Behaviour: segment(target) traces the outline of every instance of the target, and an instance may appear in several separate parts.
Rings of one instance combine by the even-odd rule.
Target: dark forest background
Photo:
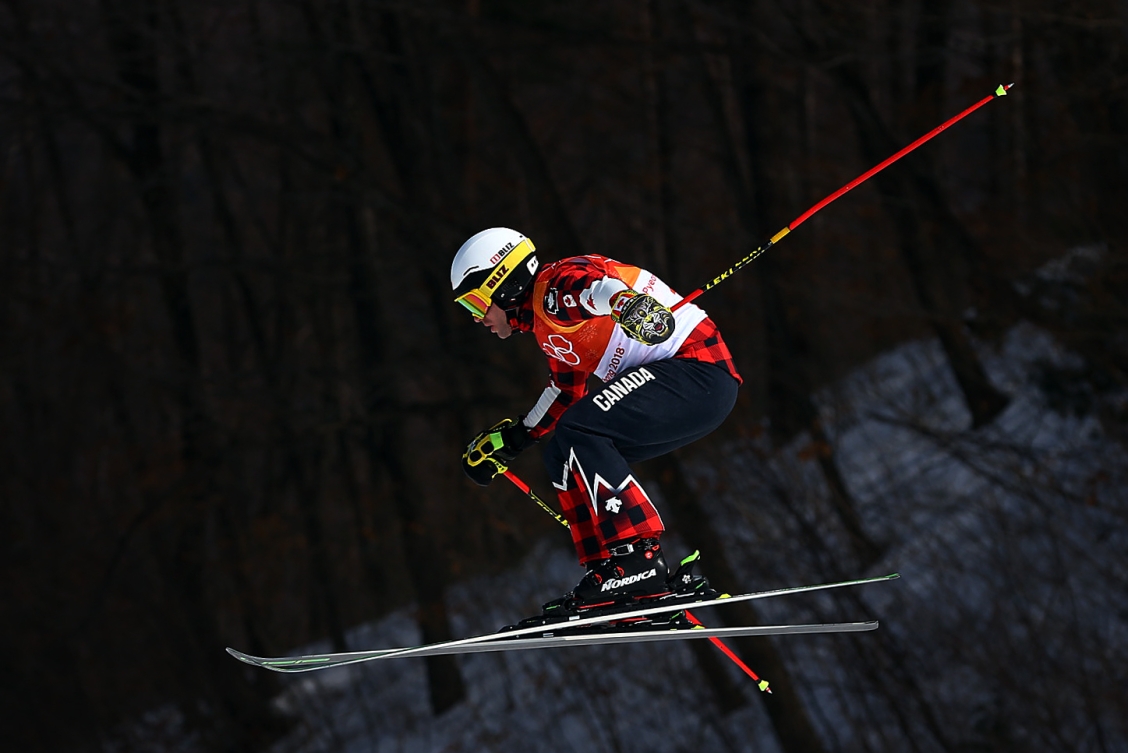
[[[174,703],[204,750],[261,751],[289,725],[268,702],[280,685],[270,672],[246,672],[222,647],[275,655],[320,638],[345,651],[347,628],[413,602],[424,641],[452,636],[443,589],[471,575],[507,568],[556,525],[507,484],[479,490],[462,477],[458,454],[475,431],[530,407],[546,378],[541,353],[519,338],[500,344],[450,300],[449,262],[463,239],[486,226],[513,226],[533,239],[543,260],[596,252],[651,268],[684,293],[707,282],[826,194],[1008,81],[1015,88],[824,211],[700,302],[720,324],[746,380],[736,412],[719,432],[673,459],[645,467],[685,534],[709,552],[714,581],[732,574],[685,464],[726,440],[764,433],[776,447],[805,432],[832,494],[826,514],[842,533],[841,572],[859,573],[882,548],[860,521],[813,403],[814,392],[872,356],[910,339],[937,337],[968,406],[969,430],[988,425],[1007,405],[977,355],[1017,321],[1034,322],[1081,357],[1075,369],[1045,372],[1045,390],[1098,417],[1115,442],[1128,439],[1124,404],[1092,398],[1127,385],[1128,3],[1118,0],[692,2],[688,0],[588,2],[313,0],[0,0],[0,609],[0,708],[7,750],[93,750],[124,723],[157,706]],[[1030,273],[1076,246],[1101,249],[1099,269],[1066,291]],[[770,711],[785,751],[826,750],[786,695]],[[457,660],[428,659],[432,707],[440,714],[466,693]],[[767,641],[741,647],[781,688],[788,672]],[[536,487],[546,488],[535,450],[516,467]],[[931,744],[952,750],[937,719]],[[725,679],[698,653],[714,685]]]

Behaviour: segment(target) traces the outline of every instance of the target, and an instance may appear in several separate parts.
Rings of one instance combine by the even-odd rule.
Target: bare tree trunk
[[[379,303],[383,294],[374,277],[372,248],[367,244],[359,207],[344,201],[335,210],[345,243],[350,294],[358,336],[358,356],[367,399],[368,420],[378,425],[367,427],[364,444],[375,467],[384,466],[392,481],[394,508],[399,514],[407,570],[419,605],[417,620],[425,641],[449,640],[453,637],[443,597],[446,587],[446,562],[434,545],[437,537],[429,532],[437,524],[424,518],[419,498],[425,496],[408,470],[398,435],[402,419],[395,380],[389,378],[388,366],[394,350],[378,324],[387,318]],[[338,5],[327,16],[308,3],[302,5],[311,32],[327,52],[321,78],[330,106],[330,129],[338,154],[356,154],[357,126],[350,118],[348,87],[370,75],[356,59],[342,51],[356,48],[344,7]],[[418,168],[429,164],[417,143],[413,126],[418,126],[419,114],[412,109],[415,93],[404,80],[406,64],[413,59],[405,53],[401,18],[389,12],[382,21],[386,37],[396,55],[389,77],[393,107],[380,111],[400,113],[398,118],[384,120],[389,153],[406,162],[399,173],[414,202],[422,206],[430,206]],[[441,714],[465,698],[465,688],[458,665],[451,656],[426,657],[431,705],[434,713]],[[353,164],[346,167],[346,188],[363,165]],[[358,184],[349,195],[364,196]]]
[[[174,401],[180,413],[184,485],[167,543],[158,554],[160,570],[173,597],[170,613],[164,615],[183,648],[186,676],[196,676],[199,692],[210,701],[211,719],[202,719],[196,700],[183,706],[186,714],[212,743],[230,750],[252,750],[255,732],[273,728],[269,716],[249,685],[238,680],[239,672],[215,647],[223,645],[209,605],[206,586],[207,526],[214,498],[205,469],[214,462],[219,450],[210,438],[207,410],[200,386],[201,351],[192,306],[183,239],[177,218],[176,201],[171,186],[175,168],[166,158],[162,144],[162,101],[170,93],[162,91],[158,75],[159,8],[153,2],[116,4],[111,0],[102,0],[102,13],[121,82],[136,113],[131,126],[126,163],[135,180],[149,226],[154,252],[157,258],[160,289],[173,340],[178,372],[173,385]],[[264,723],[247,726],[247,720],[260,720]]]
[[[832,513],[838,518],[854,553],[863,566],[879,558],[881,550],[864,530],[853,499],[831,455],[831,447],[811,396],[815,388],[802,365],[812,360],[808,341],[791,315],[778,285],[788,264],[768,255],[758,260],[765,333],[768,344],[768,404],[773,434],[781,441],[805,429],[823,450],[816,455],[827,484]],[[784,188],[773,183],[772,176],[786,175],[786,164],[772,156],[786,150],[786,145],[769,143],[771,136],[764,113],[786,110],[767,88],[768,74],[759,68],[767,63],[763,58],[734,52],[747,47],[736,42],[730,44],[734,75],[734,97],[741,116],[743,152],[737,145],[737,130],[726,113],[719,83],[711,76],[701,55],[696,66],[719,130],[726,136],[725,175],[738,205],[736,210],[748,239],[764,238],[780,203],[774,196]],[[686,11],[682,22],[692,29],[692,18]],[[741,169],[742,154],[747,155],[748,170]]]
[[[645,462],[642,466],[648,475],[659,480],[667,508],[672,512],[677,531],[689,545],[703,552],[703,570],[715,587],[735,589],[740,580],[726,558],[724,545],[711,522],[708,512],[701,506],[682,469],[680,451],[664,457]],[[817,753],[825,748],[808,715],[804,704],[790,678],[791,674],[769,638],[744,637],[732,639],[740,655],[752,669],[772,683],[773,697],[763,697],[764,706],[783,751],[787,753]],[[723,618],[727,624],[755,626],[763,624],[755,610],[747,601],[726,607]]]
[[[530,191],[530,211],[546,232],[546,245],[551,244],[554,253],[561,257],[585,253],[585,245],[567,212],[567,206],[552,175],[548,162],[529,125],[501,76],[487,57],[468,39],[460,36],[455,43],[469,67],[484,109],[494,115],[494,123],[501,131],[514,156],[523,169]]]
[[[652,168],[652,188],[654,195],[653,242],[652,267],[656,273],[672,285],[680,278],[677,260],[671,257],[668,244],[674,233],[675,196],[672,175],[673,144],[671,135],[673,116],[671,104],[671,69],[676,58],[665,49],[670,35],[670,23],[665,4],[657,0],[649,0],[641,10],[644,58],[642,70],[647,110],[648,135],[653,153]]]
[[[968,266],[968,259],[975,255],[975,241],[948,205],[934,172],[910,157],[895,170],[882,171],[873,178],[881,193],[884,205],[894,221],[902,254],[919,300],[946,353],[971,415],[973,428],[987,424],[1007,406],[1009,400],[991,385],[962,320],[962,308],[966,295],[965,281],[974,265]],[[876,164],[901,148],[874,105],[857,62],[846,62],[829,67],[828,73],[847,97],[847,104],[857,124],[866,163]],[[937,67],[943,64],[938,52],[931,65],[921,63],[917,85],[926,85],[933,90],[939,85]],[[932,19],[926,37],[931,40],[945,32],[934,27],[942,20]],[[813,51],[815,44],[808,38],[805,43]]]
[[[427,504],[427,500],[434,494],[433,479],[423,479],[415,469],[410,450],[426,440],[433,428],[425,417],[410,414],[389,428],[382,442],[386,460],[385,464],[392,482],[392,502],[398,512],[402,528],[401,535],[418,602],[417,620],[423,643],[453,640],[448,613],[444,597],[449,568],[446,551],[438,534],[439,522],[427,517],[435,513],[436,506]],[[432,708],[437,715],[466,699],[465,685],[456,660],[448,655],[443,662],[425,662]]]

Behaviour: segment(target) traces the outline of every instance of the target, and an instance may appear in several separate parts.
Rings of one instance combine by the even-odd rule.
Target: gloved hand
[[[630,338],[648,345],[657,345],[669,339],[674,332],[675,322],[673,313],[652,296],[627,289],[617,293],[610,299],[612,319],[618,323]]]
[[[482,486],[486,486],[499,474],[505,471],[510,463],[525,449],[534,443],[521,419],[507,419],[480,433],[469,443],[462,457],[464,471],[471,480]]]

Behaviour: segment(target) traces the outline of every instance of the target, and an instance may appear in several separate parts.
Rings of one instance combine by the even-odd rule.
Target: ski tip
[[[884,579],[890,580],[900,579],[900,574],[896,572],[886,575]]]
[[[226,647],[226,652],[236,659],[245,663],[254,665],[258,663],[254,661],[254,658],[249,655],[230,647]]]

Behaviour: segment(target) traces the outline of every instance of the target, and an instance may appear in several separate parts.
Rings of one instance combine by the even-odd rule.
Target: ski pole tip
[[[759,689],[763,692],[770,694],[772,693],[771,689],[770,689],[768,681],[764,680],[761,680],[758,685]]]

